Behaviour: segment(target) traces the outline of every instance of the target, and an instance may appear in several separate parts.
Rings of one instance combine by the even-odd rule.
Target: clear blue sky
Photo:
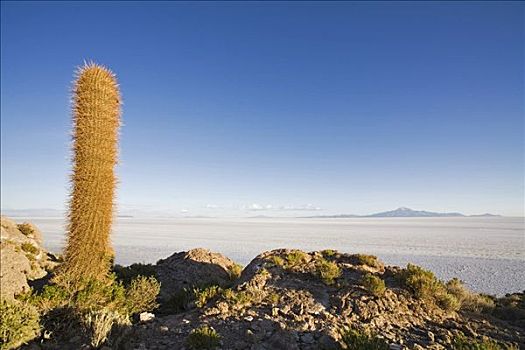
[[[1,204],[4,209],[41,208],[65,209],[68,190],[70,114],[69,95],[74,68],[90,58],[111,68],[118,75],[124,100],[118,205],[121,212],[159,212],[177,215],[282,215],[344,213],[361,214],[403,206],[436,211],[460,211],[468,214],[490,212],[508,215],[523,215],[524,191],[524,4],[515,2],[350,3],[338,2],[200,2],[194,3],[140,2],[81,3],[73,2],[1,2]]]

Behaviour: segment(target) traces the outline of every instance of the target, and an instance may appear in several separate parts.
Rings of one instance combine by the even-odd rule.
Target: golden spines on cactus
[[[117,162],[121,99],[117,82],[113,73],[104,67],[91,63],[85,65],[79,69],[73,92],[73,172],[71,176],[72,186],[69,207],[67,231],[67,244],[65,250],[64,263],[57,276],[57,281],[72,283],[82,280],[104,280],[108,274],[113,253],[110,240],[110,233],[112,224],[116,182],[114,168]]]

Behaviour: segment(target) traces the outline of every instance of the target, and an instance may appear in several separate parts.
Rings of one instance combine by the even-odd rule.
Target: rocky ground
[[[0,269],[0,285],[1,297],[7,299],[14,299],[14,296],[29,291],[30,288],[29,283],[44,278],[59,262],[58,257],[46,251],[42,245],[42,235],[38,228],[30,223],[24,223],[18,224],[9,218],[2,216],[0,223],[0,256],[1,260]]]
[[[399,276],[405,270],[385,265],[373,257],[362,255],[352,255],[329,251],[307,253],[294,250],[278,250],[262,253],[243,269],[226,257],[201,248],[186,252],[176,253],[154,265],[137,264],[127,267],[115,267],[115,272],[124,282],[137,274],[155,276],[161,283],[158,309],[153,312],[136,315],[132,325],[114,335],[102,349],[249,349],[253,350],[276,349],[381,349],[385,347],[351,347],[344,337],[344,330],[349,328],[382,339],[388,349],[459,349],[454,342],[459,336],[468,339],[471,344],[492,339],[494,348],[464,347],[460,349],[514,349],[525,348],[525,309],[523,293],[496,300],[496,307],[490,312],[441,307],[434,302],[417,295],[400,282]],[[39,287],[35,280],[44,277],[59,262],[57,257],[46,252],[41,245],[41,236],[37,228],[29,224],[19,225],[6,218],[2,218],[1,252],[2,260],[1,272],[2,298],[11,298],[29,289],[29,284]],[[23,348],[31,349],[91,349],[82,334],[53,335],[44,329],[40,337]],[[385,286],[364,283],[364,277],[371,277]]]

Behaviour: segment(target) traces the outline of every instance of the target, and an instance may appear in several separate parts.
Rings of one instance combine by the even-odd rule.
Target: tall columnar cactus
[[[90,62],[79,69],[73,92],[73,172],[71,176],[72,186],[69,207],[67,233],[67,245],[65,249],[64,264],[57,276],[58,280],[74,283],[83,280],[104,280],[108,275],[113,252],[111,246],[110,237],[113,215],[116,181],[114,170],[117,161],[121,98],[115,75],[109,69]]]

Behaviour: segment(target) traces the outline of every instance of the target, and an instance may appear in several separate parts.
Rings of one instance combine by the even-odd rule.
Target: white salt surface
[[[277,248],[296,248],[308,251],[331,248],[350,253],[365,253],[377,255],[388,264],[405,266],[409,261],[434,271],[439,278],[446,279],[458,277],[475,291],[499,295],[525,290],[525,224],[523,218],[486,217],[482,218],[367,218],[333,219],[243,218],[216,219],[212,218],[117,218],[113,237],[117,263],[126,265],[136,262],[153,263],[178,251],[199,247],[204,247],[223,254],[242,264],[246,264],[260,252]],[[27,220],[36,224],[44,234],[44,242],[50,251],[60,251],[64,241],[64,221],[60,218],[13,218],[18,222]]]

